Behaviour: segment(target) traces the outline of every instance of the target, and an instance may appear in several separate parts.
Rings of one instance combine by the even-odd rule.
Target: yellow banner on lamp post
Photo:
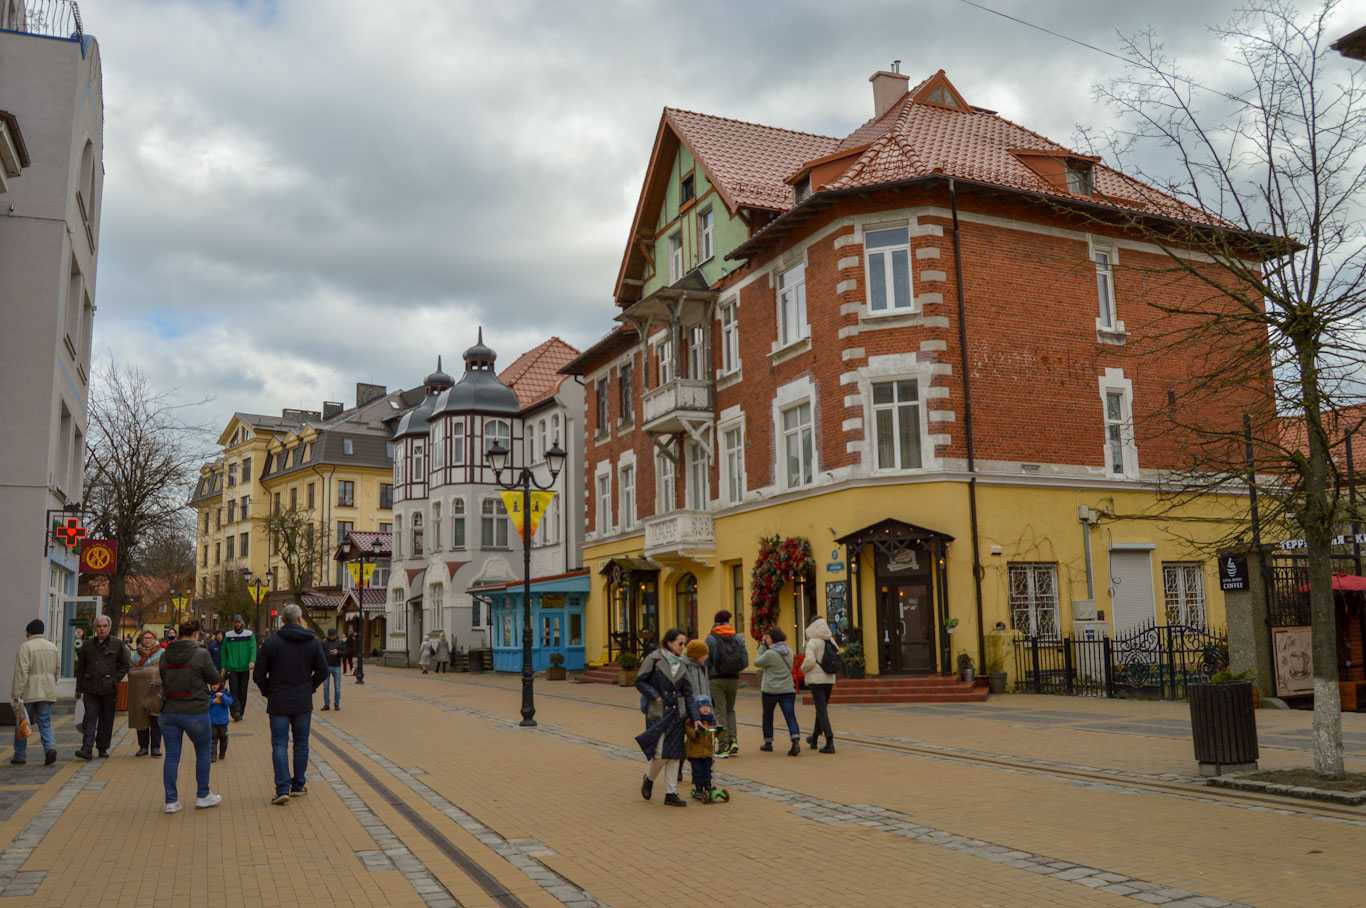
[[[352,561],[345,564],[352,581],[353,585],[359,585],[361,574],[361,562]],[[364,564],[364,582],[367,587],[372,585],[372,577],[377,567],[376,563],[368,562]]]
[[[551,502],[556,496],[555,491],[531,491],[530,496],[530,515],[522,514],[522,491],[501,491],[500,495],[510,521],[525,543],[529,535],[534,534]]]

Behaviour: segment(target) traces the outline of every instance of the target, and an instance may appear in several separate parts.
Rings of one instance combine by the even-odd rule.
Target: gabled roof
[[[627,324],[620,324],[560,369],[563,375],[584,375],[593,371],[600,363],[612,359],[638,344],[638,334],[634,326]]]
[[[578,357],[580,351],[557,337],[552,337],[521,355],[500,373],[498,379],[515,391],[520,406],[524,410],[554,395],[566,377],[559,372],[564,366]]]

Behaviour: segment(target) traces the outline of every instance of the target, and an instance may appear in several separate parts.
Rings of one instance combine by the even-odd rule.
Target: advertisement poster
[[[1273,627],[1273,642],[1277,695],[1289,696],[1312,693],[1313,683],[1311,628],[1307,626],[1297,627]]]

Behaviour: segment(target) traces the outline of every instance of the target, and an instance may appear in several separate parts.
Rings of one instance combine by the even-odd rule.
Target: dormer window
[[[794,203],[799,204],[811,195],[811,187],[810,178],[809,174],[802,177],[794,186]]]
[[[686,204],[695,197],[695,179],[694,175],[690,174],[682,178],[680,189],[680,205]]]
[[[1067,188],[1070,193],[1078,195],[1092,195],[1094,191],[1094,178],[1092,164],[1074,161],[1067,164],[1066,171]]]

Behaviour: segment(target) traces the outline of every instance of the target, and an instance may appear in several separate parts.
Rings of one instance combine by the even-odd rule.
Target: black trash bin
[[[1212,776],[1233,772],[1256,770],[1259,754],[1252,684],[1248,682],[1219,684],[1190,684],[1187,689],[1195,754],[1202,776]]]

